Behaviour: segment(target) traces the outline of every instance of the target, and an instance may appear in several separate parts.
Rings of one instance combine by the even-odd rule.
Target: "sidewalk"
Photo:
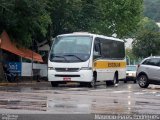
[[[19,86],[24,85],[35,85],[44,83],[48,83],[48,81],[44,80],[36,81],[38,80],[24,80],[20,81],[20,80],[17,82],[12,82],[4,81],[0,81],[0,86],[14,86],[21,85]]]

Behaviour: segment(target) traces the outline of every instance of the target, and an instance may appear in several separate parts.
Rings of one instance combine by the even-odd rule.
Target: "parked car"
[[[126,72],[126,80],[125,78],[124,83],[127,83],[127,81],[134,81],[135,84],[136,82],[136,75],[137,65],[127,65]]]
[[[159,84],[160,86],[160,56],[156,56],[154,57],[150,57],[146,58],[143,60],[142,61],[138,66],[137,69],[137,78],[139,86],[143,88],[147,88],[149,85],[150,84]]]

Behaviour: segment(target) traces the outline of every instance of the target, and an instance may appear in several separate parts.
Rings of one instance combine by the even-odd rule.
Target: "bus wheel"
[[[86,82],[80,82],[80,86],[83,87],[87,86],[86,85]]]
[[[58,83],[54,81],[55,82],[51,81],[52,88],[53,87],[57,87],[58,85]]]
[[[127,83],[127,79],[124,79],[124,83]]]
[[[118,76],[119,75],[115,74],[113,80],[111,81],[106,81],[106,87],[109,86],[115,86],[119,83]]]
[[[89,84],[90,89],[91,88],[95,88],[96,86],[96,77],[93,77],[93,79]]]
[[[106,87],[109,86],[113,85],[112,81],[106,81]]]
[[[116,74],[115,73],[114,78],[112,82],[114,86],[117,86],[119,82],[118,78],[118,74]]]

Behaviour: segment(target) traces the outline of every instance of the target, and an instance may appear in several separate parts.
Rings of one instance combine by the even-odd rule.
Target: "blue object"
[[[21,62],[7,62],[6,65],[7,63],[7,67],[10,72],[11,73],[18,74],[16,75],[21,76],[22,66]]]

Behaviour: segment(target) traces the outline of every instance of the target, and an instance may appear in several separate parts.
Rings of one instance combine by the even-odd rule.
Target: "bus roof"
[[[90,36],[97,37],[104,38],[108,39],[113,40],[124,42],[124,40],[118,38],[105,36],[103,35],[94,34],[86,32],[73,32],[75,33],[63,34],[57,36],[76,36],[77,35],[82,36],[86,35],[84,36]]]

